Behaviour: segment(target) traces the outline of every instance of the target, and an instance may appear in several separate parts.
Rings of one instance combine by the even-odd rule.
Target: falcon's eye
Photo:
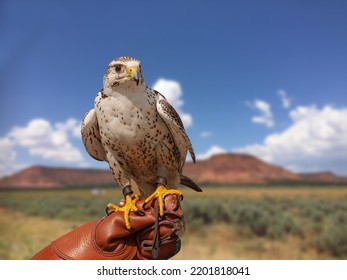
[[[115,69],[117,73],[119,73],[123,71],[124,67],[122,64],[117,64],[116,66],[115,64]]]

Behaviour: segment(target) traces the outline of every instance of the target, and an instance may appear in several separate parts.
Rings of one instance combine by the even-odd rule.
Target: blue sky
[[[50,1],[28,1],[6,0],[0,2],[0,91],[2,99],[0,106],[0,176],[34,164],[58,166],[107,168],[107,164],[95,161],[85,152],[79,134],[79,125],[86,111],[92,108],[95,96],[102,87],[102,78],[108,63],[114,58],[125,55],[136,57],[142,61],[142,69],[147,84],[160,90],[172,103],[182,116],[196,152],[201,160],[219,152],[239,152],[253,154],[264,160],[300,172],[330,170],[342,175],[347,174],[347,1],[283,1],[279,0],[217,1]]]

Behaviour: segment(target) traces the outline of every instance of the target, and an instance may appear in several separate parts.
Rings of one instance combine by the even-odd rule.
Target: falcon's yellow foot
[[[138,195],[134,195],[132,198],[130,194],[129,194],[125,196],[125,202],[123,206],[118,206],[111,203],[110,202],[107,206],[108,209],[113,209],[116,211],[123,211],[124,213],[124,218],[125,224],[127,229],[130,230],[131,228],[129,217],[129,215],[130,211],[137,212],[139,212],[138,208],[136,207],[136,203],[139,199],[139,197]]]
[[[182,196],[182,192],[179,191],[175,189],[166,189],[164,185],[160,184],[158,184],[158,186],[156,190],[150,196],[146,198],[145,203],[146,204],[156,198],[158,199],[159,207],[159,212],[160,216],[163,216],[164,214],[164,197],[169,194],[174,194],[180,196]]]

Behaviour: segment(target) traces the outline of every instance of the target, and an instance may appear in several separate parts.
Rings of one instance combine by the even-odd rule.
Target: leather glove
[[[144,205],[144,200],[138,200],[136,205],[142,213],[141,215],[131,212],[129,216],[131,227],[130,231],[126,229],[123,212],[118,211],[109,213],[104,217],[85,224],[71,231],[54,241],[32,257],[33,260],[112,260],[139,259],[169,259],[180,251],[180,237],[185,233],[185,226],[183,218],[183,212],[180,206],[180,198],[175,195],[167,195],[165,198],[165,210],[163,218],[159,216],[159,211],[156,199],[149,204]]]

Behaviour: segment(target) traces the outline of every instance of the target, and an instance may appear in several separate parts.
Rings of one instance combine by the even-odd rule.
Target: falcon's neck
[[[127,84],[122,84],[112,87],[105,87],[103,93],[104,95],[109,96],[117,96],[122,95],[127,97],[130,98],[133,96],[139,95],[143,94],[146,90],[148,86],[144,83],[137,85],[134,83],[130,83],[132,84],[125,83]]]

